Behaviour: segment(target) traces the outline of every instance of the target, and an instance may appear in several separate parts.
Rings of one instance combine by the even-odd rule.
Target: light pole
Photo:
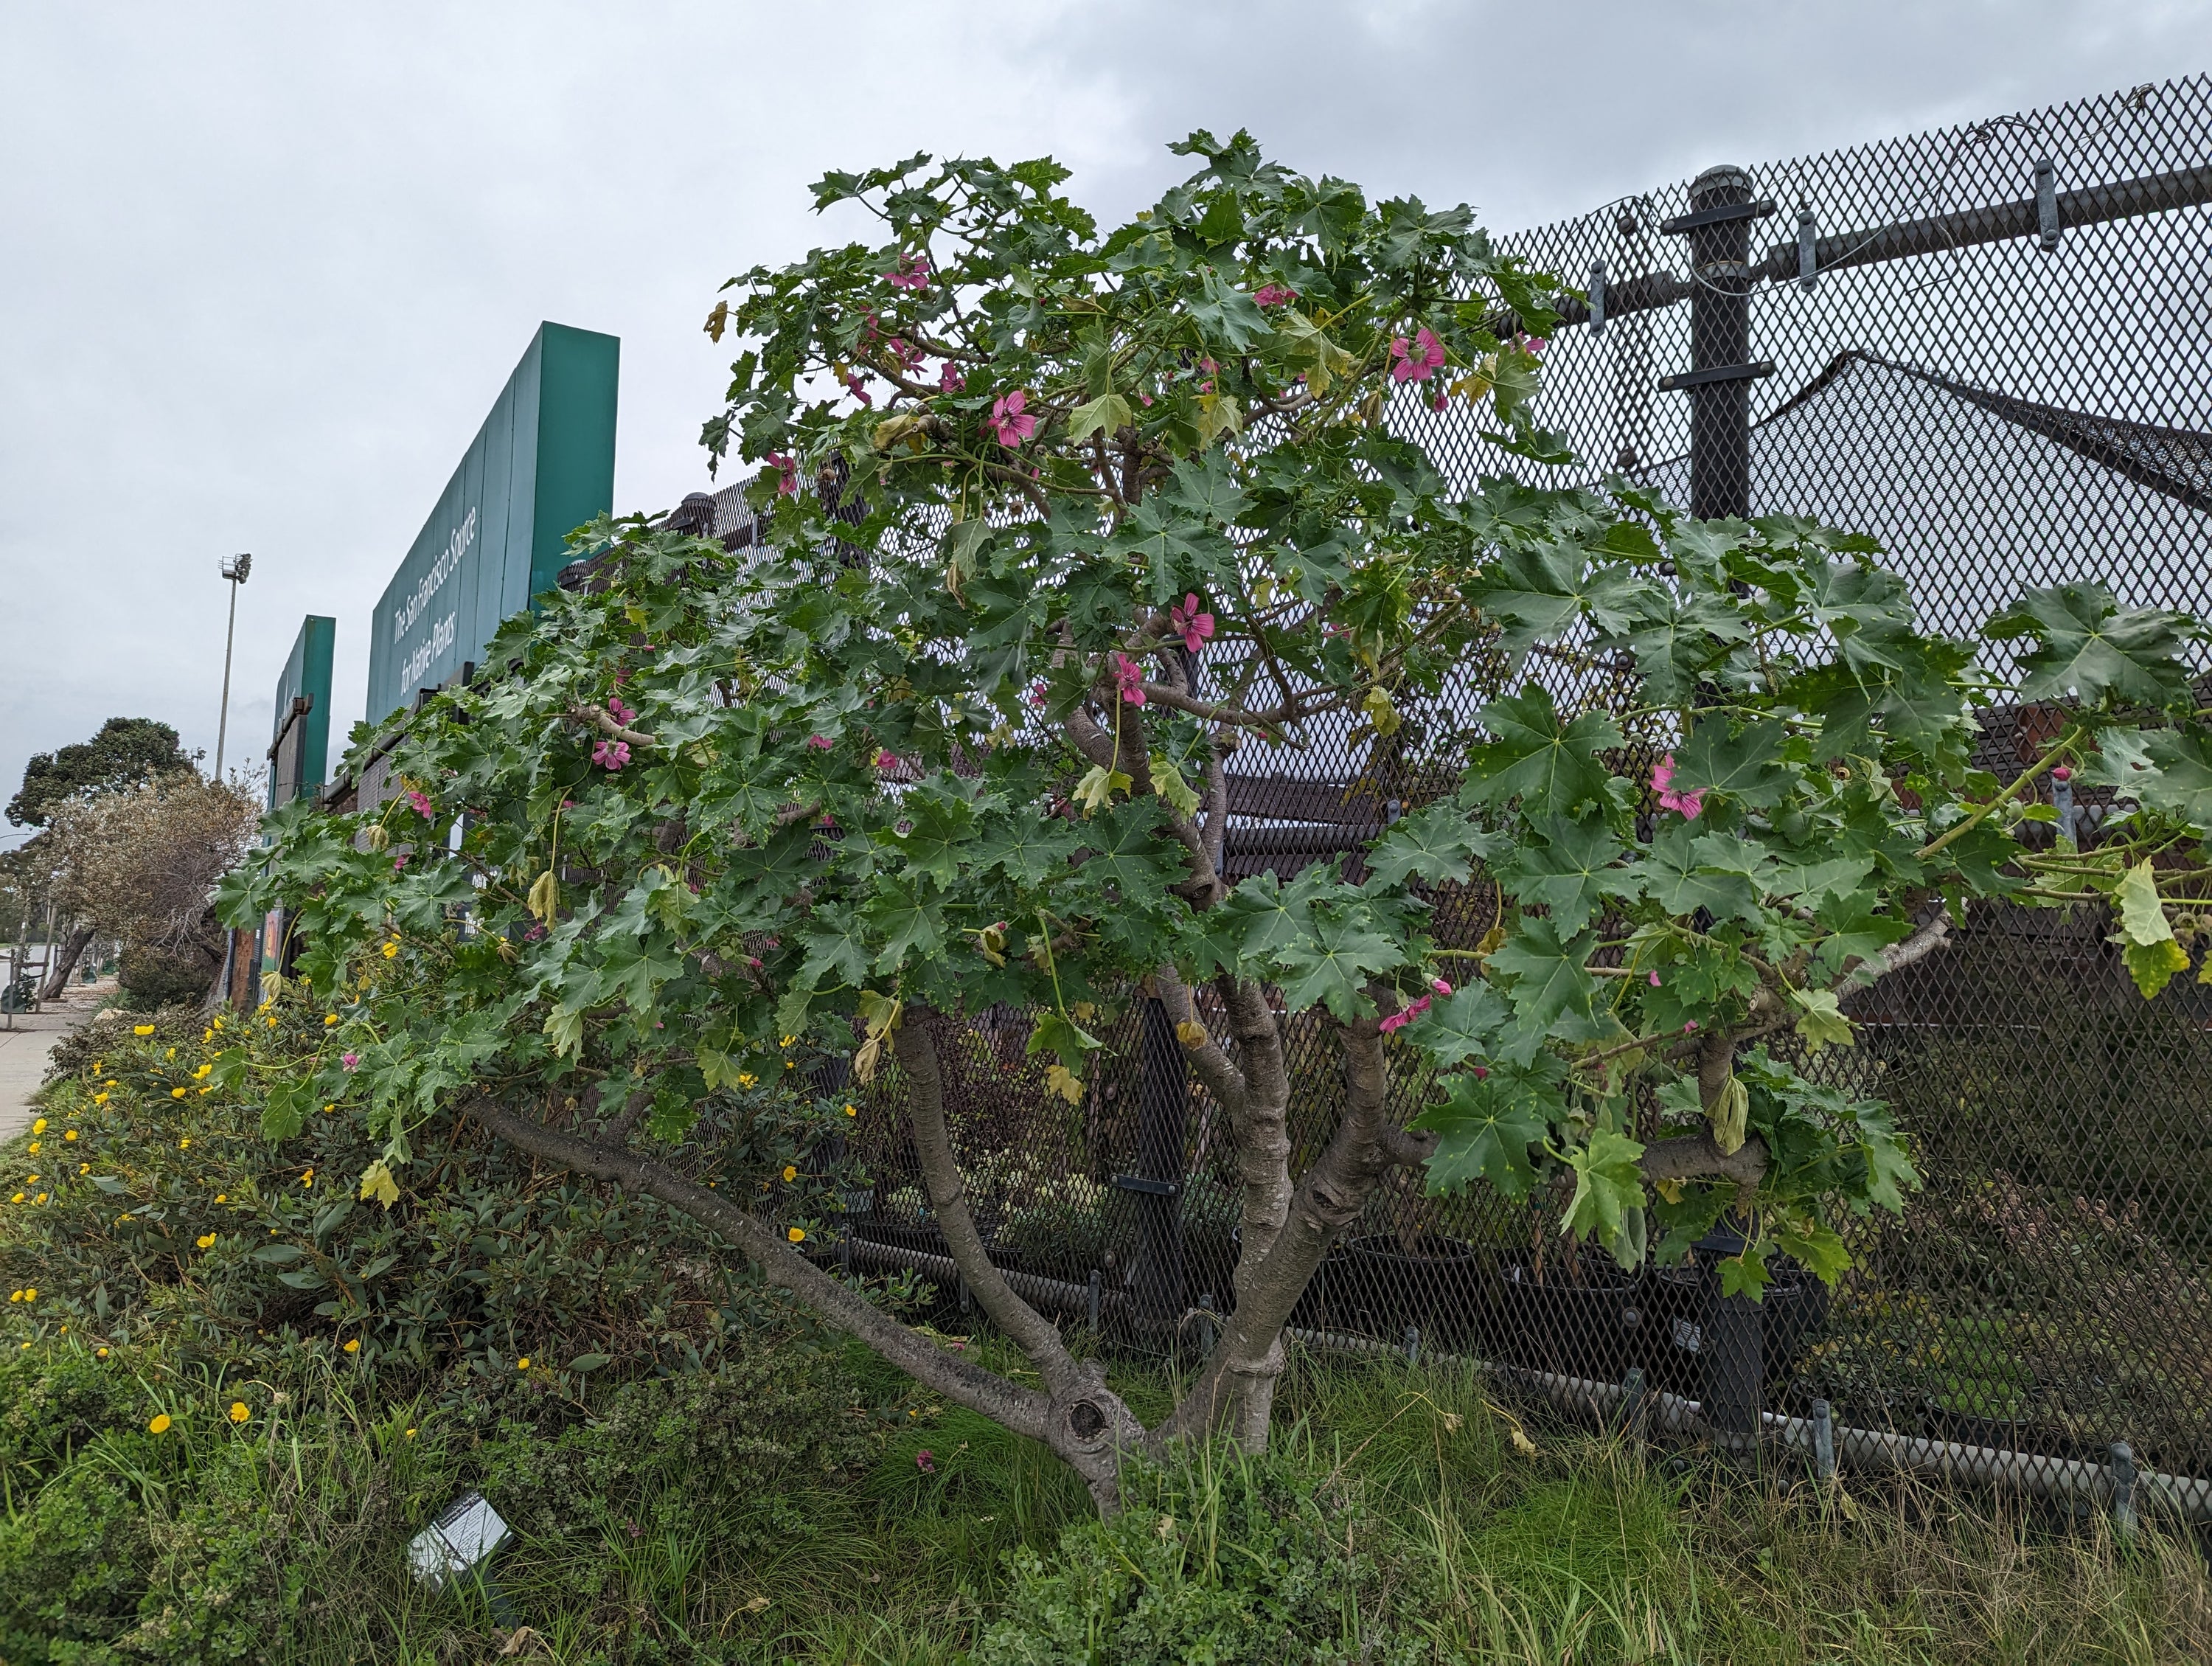
[[[219,566],[222,577],[231,585],[217,748],[214,775],[216,781],[222,781],[227,733],[228,701],[234,634],[235,606],[238,590],[248,579],[252,558],[251,553],[242,553],[222,559]]]

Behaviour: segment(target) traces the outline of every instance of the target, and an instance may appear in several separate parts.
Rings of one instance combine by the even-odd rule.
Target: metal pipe
[[[949,1287],[957,1286],[962,1276],[951,1257],[849,1236],[841,1241],[841,1247],[848,1247],[851,1262],[917,1273]],[[1087,1312],[1092,1309],[1093,1287],[1002,1267],[1000,1271],[1011,1289],[1028,1301],[1069,1311]],[[1101,1308],[1109,1309],[1127,1304],[1126,1293],[1113,1290],[1099,1290],[1095,1298]]]

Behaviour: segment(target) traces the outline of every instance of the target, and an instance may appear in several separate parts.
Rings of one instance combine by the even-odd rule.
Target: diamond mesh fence
[[[2199,78],[1760,167],[1724,167],[1499,241],[1568,284],[1537,410],[1582,461],[1547,471],[1488,447],[1466,416],[1407,404],[1396,418],[1463,481],[1510,472],[1571,484],[1616,475],[1705,515],[1800,514],[1875,536],[1935,629],[1967,633],[2032,585],[2101,578],[2127,603],[2212,609],[2212,78]],[[2147,1004],[2132,989],[2097,915],[1984,908],[1936,955],[1856,997],[1860,1043],[1816,1061],[1837,1082],[1893,1103],[1927,1183],[1899,1219],[1841,1220],[1857,1264],[1833,1292],[1786,1264],[1761,1304],[1722,1296],[1708,1256],[1629,1274],[1558,1236],[1561,1198],[1431,1197],[1402,1170],[1331,1252],[1292,1322],[1306,1335],[1479,1356],[1538,1384],[1607,1401],[1610,1384],[1724,1429],[1828,1412],[1850,1440],[1899,1440],[1968,1474],[2042,1473],[2062,1493],[2089,1465],[2112,1474],[2114,1442],[2168,1476],[2212,1477],[2212,988],[2181,981]],[[957,1143],[987,1238],[1023,1295],[1141,1347],[1203,1341],[1231,1298],[1239,1192],[1228,1119],[1187,1071],[1158,1006],[1135,995],[1102,1021],[1110,1049],[1077,1104],[1048,1095],[1023,1012],[989,1012],[940,1034]],[[1454,778],[1503,668],[1476,661],[1386,744],[1317,733],[1300,751],[1239,754],[1232,773],[1226,878],[1343,859]],[[913,1271],[965,1305],[925,1195],[890,1070],[857,1128],[839,1256],[856,1271]],[[1303,1171],[1334,1126],[1344,1087],[1318,1013],[1283,1015],[1293,1065],[1293,1172]],[[1435,897],[1439,942],[1471,949],[1498,918],[1502,898],[1480,880]],[[1998,708],[1984,721],[1983,762],[2031,758],[2051,714]],[[1553,686],[1563,702],[1629,706],[1627,677],[1599,671]],[[694,512],[732,542],[755,537],[734,488]],[[1410,1116],[1427,1087],[1403,1055],[1394,1090]],[[2077,826],[2091,840],[2103,806],[2087,801]],[[1200,996],[1210,1031],[1228,1034],[1224,1014]]]

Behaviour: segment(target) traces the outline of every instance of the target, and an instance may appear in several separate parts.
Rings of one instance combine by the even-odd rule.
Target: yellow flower
[[[218,1193],[214,1199],[214,1202],[220,1203],[227,1201],[227,1194]]]
[[[35,1287],[27,1287],[22,1293],[26,1304],[36,1301],[38,1292]]]
[[[150,1420],[148,1426],[149,1432],[158,1434],[164,1432],[171,1426],[172,1420],[167,1413],[157,1414]]]
[[[224,1021],[222,1017],[218,1016],[212,1019],[211,1028],[218,1031],[222,1031]]]
[[[266,1025],[269,1029],[273,1030],[277,1026],[277,1019],[274,1014],[270,1014],[266,1020]]]
[[[134,1036],[142,1037],[149,1036],[154,1033],[155,1026],[150,1025],[134,1025],[133,1031]]]
[[[181,1085],[172,1090],[170,1095],[173,1099],[180,1099],[186,1096],[187,1090]]]
[[[301,1183],[304,1188],[312,1188],[314,1181],[314,1176],[312,1170],[302,1176]]]
[[[41,1117],[35,1120],[32,1124],[31,1132],[34,1134],[42,1134],[48,1125],[47,1119]]]
[[[327,1013],[324,1020],[325,1027],[335,1025],[339,1022],[338,1015],[334,1012]]]
[[[250,1419],[251,1412],[246,1404],[241,1401],[233,1402],[229,1408],[228,1416],[233,1424],[243,1424]]]
[[[740,1073],[738,1080],[741,1087],[749,1088],[756,1085],[757,1079],[756,1075],[749,1073]]]
[[[780,1047],[787,1049],[794,1044],[796,1037],[786,1036],[780,1039]]]
[[[184,1136],[179,1138],[179,1149],[188,1148],[191,1143],[190,1136]]]
[[[204,1062],[195,1069],[192,1074],[195,1080],[204,1080],[212,1071],[212,1062]]]
[[[783,1172],[782,1177],[786,1183],[793,1182],[798,1177],[798,1171],[794,1165],[787,1165]]]
[[[343,1346],[343,1351],[349,1353],[357,1353],[361,1347],[360,1340],[356,1338],[349,1340]]]
[[[844,1108],[844,1113],[849,1117],[856,1117],[859,1114],[856,1105],[848,1103]]]
[[[105,1105],[108,1101],[110,1096],[107,1091],[104,1090],[94,1097],[93,1103],[96,1105]]]
[[[167,1050],[164,1055],[165,1060],[173,1060],[177,1050],[174,1046],[171,1046]]]
[[[217,1240],[217,1235],[210,1232],[196,1239],[196,1246],[204,1250],[207,1250],[214,1246]]]
[[[399,951],[399,943],[396,939],[386,942],[382,947],[381,952],[383,958],[389,959],[396,958]]]
[[[322,1108],[324,1114],[327,1115],[335,1111],[335,1104],[327,1104]]]
[[[214,1033],[211,1026],[204,1031],[203,1040],[204,1044],[211,1040]]]
[[[92,1073],[96,1079],[101,1073],[102,1067],[102,1061],[95,1061],[92,1063],[91,1069]]]
[[[10,1303],[20,1303],[23,1298],[23,1292],[20,1288],[11,1292],[9,1298]]]
[[[80,1176],[88,1173],[90,1164],[87,1162],[80,1164],[79,1172]]]
[[[16,1191],[9,1201],[14,1203],[21,1203],[24,1201],[27,1195],[24,1191]]]
[[[527,1371],[530,1365],[530,1359],[526,1356],[523,1356],[518,1361],[517,1370]]]
[[[109,1349],[103,1345],[95,1350],[96,1356],[103,1359],[109,1356]]]
[[[416,1429],[411,1427],[404,1431],[404,1438],[410,1440],[414,1439],[417,1432]]]
[[[65,1141],[76,1141],[78,1137],[78,1131],[73,1128],[65,1130],[64,1136]]]
[[[43,1204],[48,1201],[49,1194],[43,1191],[38,1194],[34,1201],[38,1204]]]
[[[803,1242],[806,1236],[805,1229],[796,1226],[787,1229],[787,1236],[789,1242],[794,1244]]]
[[[40,1149],[42,1142],[38,1140],[32,1140],[27,1149],[29,1153],[35,1155]]]

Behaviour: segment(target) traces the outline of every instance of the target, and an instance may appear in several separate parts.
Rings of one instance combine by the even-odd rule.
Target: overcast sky
[[[229,757],[257,762],[268,745],[273,683],[303,614],[338,618],[332,752],[363,705],[368,614],[541,319],[615,333],[623,342],[616,508],[659,509],[706,483],[697,428],[715,406],[726,362],[699,329],[723,277],[840,234],[806,212],[811,179],[921,150],[1061,158],[1079,199],[1119,218],[1188,169],[1163,146],[1194,126],[1247,127],[1286,162],[1441,204],[1469,201],[1498,231],[1548,220],[1725,160],[1752,163],[2033,106],[2212,68],[2212,0],[1584,0],[1574,6],[1120,0],[1111,4],[710,4],[44,5],[0,0],[0,798],[13,791],[27,755],[88,736],[110,714],[159,717],[213,756],[222,669],[225,553],[255,555],[240,601]]]

